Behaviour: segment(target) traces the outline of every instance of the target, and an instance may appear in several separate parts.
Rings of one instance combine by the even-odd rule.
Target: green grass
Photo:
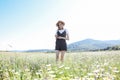
[[[120,51],[108,51],[104,52],[88,52],[66,53],[64,63],[60,63],[56,64],[55,59],[55,53],[20,53],[4,52],[0,52],[0,80],[120,80]]]

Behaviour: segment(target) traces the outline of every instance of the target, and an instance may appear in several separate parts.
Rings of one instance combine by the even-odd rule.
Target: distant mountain
[[[120,45],[115,45],[117,46],[113,46],[102,49],[101,50],[105,51],[106,50],[110,50],[108,51],[113,50],[120,50]]]
[[[84,40],[79,41],[69,44],[68,46],[68,50],[73,51],[86,51],[99,49],[103,49],[110,46],[120,45],[120,40],[105,40],[105,41],[90,39],[86,39]]]

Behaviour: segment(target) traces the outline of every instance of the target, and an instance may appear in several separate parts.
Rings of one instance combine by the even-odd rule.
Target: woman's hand
[[[60,39],[65,39],[65,37],[64,37],[59,36],[59,37],[56,38]]]
[[[60,36],[56,38],[61,39],[69,40],[69,39],[68,35],[67,37],[62,37]]]
[[[69,40],[69,35],[66,35],[66,37],[63,37],[55,35],[56,39],[62,39]]]

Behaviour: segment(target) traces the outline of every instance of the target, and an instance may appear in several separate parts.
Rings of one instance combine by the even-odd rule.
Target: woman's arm
[[[66,30],[66,35],[65,40],[69,40],[69,33],[67,29]]]
[[[54,36],[58,39],[62,39],[69,40],[69,35],[67,33],[66,37],[56,36],[58,35]]]
[[[65,39],[65,37],[60,37],[62,36],[55,35],[55,38],[58,39]]]
[[[56,34],[55,36],[56,40],[58,37]]]
[[[69,35],[67,34],[65,39],[68,40],[69,40]]]

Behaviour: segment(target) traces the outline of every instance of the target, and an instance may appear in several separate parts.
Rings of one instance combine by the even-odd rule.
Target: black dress
[[[56,39],[56,43],[55,50],[56,50],[63,51],[61,50],[67,51],[67,47],[66,40],[64,39]],[[60,33],[61,32],[57,31],[57,36],[66,37],[66,31],[64,29],[64,32]]]

